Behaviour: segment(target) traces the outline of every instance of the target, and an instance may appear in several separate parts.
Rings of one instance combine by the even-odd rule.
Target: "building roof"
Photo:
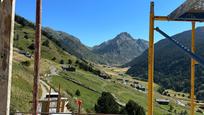
[[[193,21],[204,21],[204,0],[186,0],[186,2],[185,2],[175,10],[168,16],[169,19],[174,20],[178,20]]]
[[[170,102],[170,100],[166,99],[156,99],[156,102]]]

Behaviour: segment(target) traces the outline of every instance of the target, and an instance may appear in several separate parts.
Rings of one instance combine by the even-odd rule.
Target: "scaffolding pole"
[[[153,97],[154,87],[153,85],[154,81],[153,83],[154,79],[153,81],[154,75],[154,2],[151,2],[150,9],[150,23],[149,27],[150,25],[149,30],[149,43],[148,58],[148,102],[147,100],[148,104],[148,115],[153,115]]]
[[[38,91],[39,85],[40,71],[39,73],[40,69],[40,64],[41,48],[41,30],[42,14],[42,0],[36,0],[36,26],[35,41],[35,50],[34,65],[34,78],[33,93],[33,115],[37,115],[38,113],[37,114],[38,106]]]
[[[194,97],[195,89],[195,63],[196,63],[194,59],[191,59],[191,104],[190,115],[194,115],[195,107],[195,95]],[[192,34],[191,47],[192,53],[195,53],[195,22],[192,22]]]
[[[0,115],[9,115],[10,107],[11,86],[12,67],[13,49],[13,42],[14,28],[14,24],[15,6],[15,0],[1,0],[0,3],[0,92]]]

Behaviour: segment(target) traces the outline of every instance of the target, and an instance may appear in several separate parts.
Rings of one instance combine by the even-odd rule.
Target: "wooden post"
[[[57,101],[57,111],[55,112],[59,113],[60,111],[61,99],[60,86],[59,84],[58,98]]]
[[[40,74],[39,76],[40,71],[39,73],[40,67],[40,63],[41,47],[41,33],[42,35],[41,31],[42,11],[42,0],[36,0],[36,27],[35,42],[35,50],[34,65],[34,77],[33,92],[33,115],[37,115],[38,105],[38,92],[39,84],[39,80]]]
[[[194,97],[195,93],[195,60],[193,59],[191,59],[191,104],[190,115],[194,115],[195,111],[195,95]],[[191,48],[192,52],[195,53],[195,22],[192,22],[192,33]]]
[[[13,49],[13,40],[14,28],[15,4],[15,0],[1,0],[0,3],[0,92],[0,115],[9,115],[10,107],[10,99],[11,85],[12,67]]]
[[[65,104],[65,100],[63,100],[61,106],[61,112],[63,113],[64,112]]]
[[[151,2],[150,9],[150,21],[149,25],[150,23],[149,28],[149,43],[148,58],[148,101],[147,99],[148,105],[148,115],[153,115],[153,101],[154,85],[153,87],[154,81],[154,2]]]
[[[48,99],[47,103],[46,112],[50,113],[49,112],[50,106],[50,101],[51,95],[50,97],[51,93],[51,88],[50,86]],[[47,115],[49,115],[48,113]]]

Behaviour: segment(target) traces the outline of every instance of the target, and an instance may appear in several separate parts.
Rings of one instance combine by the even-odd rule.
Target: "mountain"
[[[73,55],[77,56],[79,58],[85,59],[95,62],[100,63],[104,63],[102,64],[106,63],[105,59],[104,59],[100,56],[96,54],[93,53],[88,47],[81,43],[81,41],[76,37],[67,33],[60,31],[56,31],[50,28],[46,27],[47,28],[43,28],[43,32],[45,36],[54,40],[59,43],[57,44],[64,49],[66,51]]]
[[[120,34],[113,39],[103,43],[101,45],[93,47],[93,48],[88,47],[85,45],[76,37],[67,33],[61,31],[57,31],[48,27],[44,27],[42,30],[42,34],[51,40],[55,42],[58,46],[63,48],[64,50],[78,58],[84,59],[97,63],[111,65],[121,65],[126,63],[130,61],[134,58],[140,55],[146,48],[147,50],[147,41],[145,41],[141,39],[135,40],[131,35],[126,32],[124,32]],[[20,16],[16,15],[15,20],[23,26],[28,26],[34,29],[35,29],[35,25],[31,22]]]
[[[186,54],[167,39],[163,39],[155,44],[155,79],[154,77],[155,82],[160,84],[161,85],[166,88],[175,89],[173,90],[180,91],[189,92],[190,90],[190,59]],[[148,63],[147,59],[148,55],[147,56],[148,52],[147,49],[143,54],[127,64],[125,65],[131,67],[127,72],[129,75],[145,80],[147,79],[147,71]],[[204,99],[203,93],[204,91],[204,83],[203,85],[204,79],[204,67],[203,69],[200,65],[196,65],[196,78],[195,82],[196,88],[196,93],[197,99]],[[200,27],[196,29],[196,53],[204,57],[204,39],[203,41],[204,33],[204,27]],[[190,30],[177,34],[172,37],[176,39],[186,46],[190,48],[191,44],[191,32]]]
[[[148,42],[144,40],[140,39],[134,39],[130,34],[126,32],[122,32],[113,39],[105,42],[97,46],[94,46],[92,50],[93,52],[102,56],[106,59],[107,59],[110,64],[112,64],[121,65],[126,63],[130,61],[136,57],[142,54],[148,47]]]
[[[56,43],[57,43],[57,45],[61,47],[66,51],[71,54],[74,55],[79,58],[84,59],[85,59],[98,63],[106,64],[106,60],[102,57],[99,55],[93,53],[90,48],[89,48],[82,43],[81,42],[78,38],[74,36],[67,33],[61,31],[57,31],[48,27],[44,27],[42,30],[42,34]],[[31,22],[20,16],[16,15],[15,20],[17,22],[24,26],[28,26],[32,28],[35,28],[35,25]]]

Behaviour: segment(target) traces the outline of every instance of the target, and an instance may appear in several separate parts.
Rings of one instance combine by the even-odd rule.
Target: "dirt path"
[[[42,94],[41,99],[44,99],[47,93],[49,93],[50,86],[45,82],[42,80],[40,80],[40,82],[42,90]],[[65,106],[65,110],[64,108],[65,112],[64,110],[65,113],[71,113],[71,111],[67,110]],[[51,93],[56,93],[54,90],[54,89],[51,88]],[[69,115],[69,114],[65,114],[68,115]],[[71,115],[72,114],[70,114],[70,115]]]
[[[40,80],[40,82],[42,90],[42,94],[41,99],[43,99],[47,93],[49,93],[50,86],[45,82],[42,80]],[[54,89],[51,88],[51,93],[55,93]]]

